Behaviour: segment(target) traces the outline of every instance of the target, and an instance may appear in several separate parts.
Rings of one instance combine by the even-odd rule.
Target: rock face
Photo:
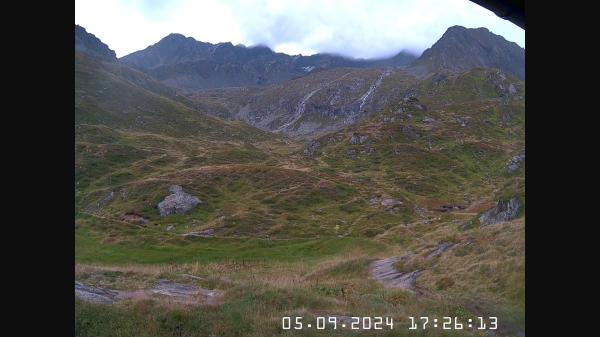
[[[319,54],[308,56],[296,55],[294,56],[276,52],[265,46],[259,46],[247,47],[243,45],[234,45],[230,42],[214,44],[202,42],[180,34],[170,34],[155,44],[144,49],[125,56],[120,59],[124,63],[144,71],[165,83],[185,90],[278,84],[286,80],[321,70],[343,67],[351,67],[364,68],[392,66],[390,67],[406,66],[416,59],[415,55],[402,51],[392,58],[376,60],[357,60],[329,54]]]
[[[460,26],[454,26],[449,28],[437,42],[430,48],[424,51],[422,55],[414,62],[412,66],[425,68],[431,72],[442,70],[459,71],[466,71],[476,67],[491,68],[496,68],[511,74],[522,80],[525,78],[525,50],[515,43],[507,41],[501,36],[494,34],[485,28],[470,29]]]
[[[502,199],[499,200],[497,206],[489,210],[481,215],[479,219],[482,225],[488,225],[511,220],[515,218],[517,215],[520,207],[518,199],[516,197],[512,197],[510,200],[506,201]]]
[[[526,154],[522,153],[512,157],[509,161],[506,166],[509,174],[513,173],[518,170],[521,166],[522,161],[525,159],[525,155]]]
[[[202,201],[195,197],[191,195],[184,192],[182,186],[174,185],[169,188],[169,190],[172,194],[169,195],[162,201],[157,205],[161,216],[166,216],[174,214],[182,214],[188,212],[202,202]]]
[[[78,52],[84,53],[88,55],[110,61],[117,61],[115,52],[95,36],[93,34],[89,33],[82,27],[78,25],[75,25],[75,50]]]

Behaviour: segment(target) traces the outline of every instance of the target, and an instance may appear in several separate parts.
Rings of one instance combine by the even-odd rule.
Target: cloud
[[[153,44],[170,33],[180,33],[202,41],[214,43],[223,42],[242,43],[246,45],[266,45],[279,52],[308,55],[320,52],[330,52],[358,58],[373,58],[391,56],[404,48],[418,54],[434,43],[451,25],[460,25],[470,28],[484,27],[524,47],[525,43],[525,32],[517,26],[496,16],[491,12],[467,0],[289,0],[252,0],[173,0],[169,1],[149,0],[76,0],[76,12],[75,21],[109,45],[120,57]]]

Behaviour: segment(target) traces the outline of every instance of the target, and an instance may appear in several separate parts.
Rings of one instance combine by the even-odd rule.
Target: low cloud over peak
[[[85,27],[116,51],[118,57],[143,49],[172,33],[179,33],[197,40],[210,43],[229,42],[248,46],[259,45],[267,46],[275,51],[293,55],[300,54],[331,53],[356,58],[379,58],[393,56],[403,49],[418,54],[435,43],[450,26],[460,25],[469,28],[484,27],[525,48],[524,31],[516,25],[497,17],[491,12],[467,0],[422,0],[418,1],[394,0],[269,1],[215,0],[196,1],[190,0],[175,0],[164,3],[151,0],[106,0],[101,2],[90,0],[76,0],[76,23]]]

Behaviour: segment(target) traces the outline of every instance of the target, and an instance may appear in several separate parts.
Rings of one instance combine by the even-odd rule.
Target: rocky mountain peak
[[[112,50],[104,43],[94,35],[90,33],[88,33],[84,27],[75,24],[75,51],[83,53],[98,58],[111,61],[117,61],[116,53]]]
[[[422,55],[415,61],[414,65],[424,67],[431,72],[446,70],[458,72],[466,71],[476,67],[500,69],[521,79],[525,78],[525,51],[519,45],[491,32],[486,28],[467,28],[460,26],[453,26],[448,28],[439,40],[430,48],[424,51]]]

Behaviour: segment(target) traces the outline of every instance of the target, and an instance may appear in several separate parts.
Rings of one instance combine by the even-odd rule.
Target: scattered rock
[[[445,204],[443,205],[442,205],[438,208],[434,209],[435,211],[442,212],[450,212],[460,210],[464,210],[466,207],[467,206],[450,204]]]
[[[195,231],[188,233],[182,234],[182,236],[187,237],[213,237],[215,232],[213,228],[209,228],[201,231]]]
[[[114,198],[114,191],[109,191],[106,195],[99,200],[96,204],[93,204],[87,207],[86,211],[92,213],[97,211],[103,207],[111,200]]]
[[[123,215],[122,220],[128,222],[132,223],[145,224],[149,223],[149,221],[142,216],[136,213],[132,212],[128,212]]]
[[[311,158],[316,154],[321,147],[321,143],[318,141],[316,140],[312,140],[306,144],[304,150],[304,155]]]
[[[517,216],[519,208],[519,202],[516,197],[512,197],[510,200],[506,201],[501,198],[495,207],[482,214],[479,219],[482,225],[488,225],[511,220]]]
[[[198,276],[187,274],[183,273],[185,274],[179,274],[179,276],[187,277],[195,280],[204,280],[204,278]]]
[[[176,297],[191,297],[199,293],[199,289],[196,286],[180,284],[173,281],[167,280],[161,280],[157,283],[156,283],[152,289],[152,292],[159,294]]]
[[[463,127],[466,127],[468,122],[469,117],[457,117],[456,119],[455,117],[455,122],[459,124]]]
[[[418,98],[414,96],[403,97],[403,102],[406,104],[419,102]]]
[[[523,160],[525,159],[525,153],[521,153],[512,157],[508,162],[506,166],[509,174],[513,173],[519,169]]]
[[[426,123],[431,123],[435,122],[435,119],[426,116],[426,117],[423,118],[423,122]]]
[[[170,192],[172,193],[176,193],[183,192],[183,188],[181,186],[177,185],[172,185],[169,189]]]
[[[411,140],[414,140],[418,138],[418,136],[414,129],[410,126],[406,125],[401,125],[400,129],[401,129],[402,134],[406,137]]]
[[[166,229],[166,231],[175,231],[176,228],[175,225],[168,225]]]
[[[381,200],[381,205],[388,209],[391,209],[403,204],[401,201],[395,199],[387,198]]]
[[[154,285],[154,286],[151,290],[153,293],[172,297],[185,300],[191,300],[198,296],[202,296],[207,304],[214,304],[217,299],[222,296],[222,292],[215,290],[201,288],[191,285],[182,284],[169,280],[161,280]]]
[[[188,212],[202,202],[202,201],[195,197],[191,195],[184,192],[181,186],[175,185],[169,188],[169,191],[173,193],[167,196],[164,200],[159,203],[158,206],[159,212],[162,217],[174,214],[182,214]]]
[[[466,230],[472,227],[472,224],[469,222],[465,222],[461,224],[460,224],[458,228],[460,229],[458,230]]]
[[[370,205],[375,205],[380,203],[381,202],[381,198],[376,196],[372,196],[369,201],[370,203]]]
[[[366,135],[361,135],[354,133],[350,139],[350,144],[354,145],[363,144],[368,141],[369,137]]]
[[[346,153],[348,157],[353,158],[351,159],[355,159],[357,155],[357,153],[356,149],[352,148],[351,148],[349,149],[348,149]]]
[[[395,199],[389,198],[385,198],[377,196],[372,196],[369,201],[370,205],[374,206],[379,204],[385,208],[388,211],[392,213],[395,212],[397,207],[403,204],[401,201]]]
[[[411,95],[411,96],[406,97],[402,100],[406,110],[406,107],[411,107],[415,109],[423,111],[427,109],[425,105],[421,104],[417,97]]]
[[[456,245],[452,243],[447,242],[449,243],[442,243],[436,247],[436,249],[431,252],[427,257],[427,259],[431,259],[431,258],[439,256],[443,253],[452,248]]]

